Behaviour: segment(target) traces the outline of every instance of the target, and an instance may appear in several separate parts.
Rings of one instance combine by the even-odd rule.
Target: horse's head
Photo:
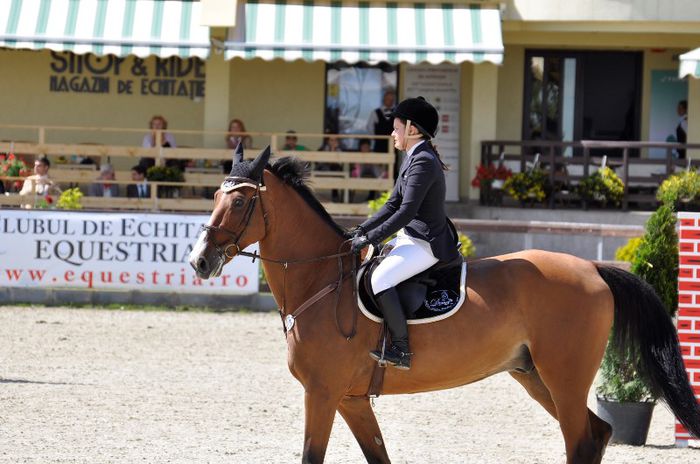
[[[242,144],[239,144],[234,154],[232,170],[214,195],[215,204],[210,219],[203,229],[190,255],[189,262],[201,279],[220,275],[222,268],[226,264],[245,247],[262,239],[265,234],[265,221],[260,197],[263,190],[263,173],[270,156],[270,146],[262,151],[254,161],[244,161]]]

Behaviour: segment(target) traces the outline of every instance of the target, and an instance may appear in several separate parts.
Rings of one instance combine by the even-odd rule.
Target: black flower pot
[[[621,402],[611,401],[598,397],[597,400],[597,406],[598,416],[612,426],[613,430],[611,442],[639,446],[645,445],[655,404],[654,402]]]

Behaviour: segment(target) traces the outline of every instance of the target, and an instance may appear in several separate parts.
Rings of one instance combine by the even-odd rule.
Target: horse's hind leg
[[[536,369],[528,373],[510,372],[510,375],[524,387],[531,397],[540,403],[554,418],[558,419],[557,407],[552,398],[550,391],[542,380]],[[594,414],[590,409],[586,408],[588,421],[594,444],[593,451],[588,457],[582,456],[577,460],[569,458],[569,462],[591,463],[596,464],[601,462],[606,447],[612,433],[612,429],[610,425]],[[569,455],[568,444],[567,446],[567,455]]]
[[[346,422],[359,444],[368,463],[388,463],[390,462],[383,438],[368,398],[364,397],[345,396],[341,401],[338,410]]]
[[[537,370],[535,369],[526,373],[514,371],[508,373],[523,386],[531,397],[539,403],[557,420],[557,416],[556,407],[549,391],[542,381]]]

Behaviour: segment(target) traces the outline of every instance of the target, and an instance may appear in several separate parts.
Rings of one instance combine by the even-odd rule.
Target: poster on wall
[[[208,216],[198,215],[131,213],[93,213],[77,212],[0,210],[0,285],[4,287],[30,287],[153,291],[187,293],[231,294],[251,294],[259,292],[258,262],[252,263],[250,258],[237,257],[224,267],[220,276],[206,280],[198,279],[188,262],[189,254],[200,233],[201,225],[206,222]],[[251,252],[258,249],[256,243],[246,250]]]
[[[688,90],[687,82],[679,78],[677,70],[651,70],[650,135],[650,141],[659,142],[676,142],[676,129],[679,123],[678,105],[680,101],[687,100]],[[666,157],[666,151],[660,147],[649,151],[649,158],[662,158]]]
[[[406,66],[402,89],[403,98],[422,96],[437,108],[440,115],[440,119],[435,143],[443,161],[450,168],[446,173],[446,201],[459,201],[459,135],[460,123],[459,119],[460,99],[459,85],[460,81],[460,75],[458,66],[451,64],[432,65],[428,64]]]

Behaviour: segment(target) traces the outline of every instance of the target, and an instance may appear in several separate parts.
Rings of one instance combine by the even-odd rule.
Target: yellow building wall
[[[502,66],[498,68],[498,83],[497,132],[496,138],[504,140],[521,140],[522,130],[522,116],[524,84],[524,66],[525,48],[521,46],[508,46],[504,55],[504,60]]]
[[[230,61],[230,88],[229,113],[231,119],[237,118],[243,121],[248,131],[282,132],[293,129],[299,133],[323,133],[325,100],[325,63],[321,62],[308,63],[303,61],[285,62],[281,60],[265,61],[261,59],[245,60],[236,58]],[[311,149],[315,149],[322,144],[319,138],[299,136],[299,142]],[[268,142],[270,138],[260,137],[253,137],[254,146],[263,148]],[[222,121],[222,128],[226,128],[228,121]]]
[[[201,130],[204,100],[175,96],[140,95],[139,82],[134,82],[134,95],[117,94],[116,76],[110,75],[109,93],[53,92],[49,90],[51,76],[59,74],[51,70],[52,59],[48,51],[32,51],[0,50],[0,124],[14,124],[132,128],[143,129],[143,132],[131,133],[89,132],[67,132],[47,131],[47,142],[89,142],[126,145],[140,145],[152,115],[161,114],[169,121],[169,129]],[[8,129],[0,127],[0,140],[36,140],[35,132]],[[179,145],[200,145],[201,137],[175,133]],[[141,77],[135,77],[127,72],[133,62],[133,56],[122,63],[119,77],[139,81]],[[67,77],[78,75],[82,77],[89,74],[73,74],[63,73]],[[152,65],[154,58],[149,58],[147,62]]]
[[[519,19],[529,21],[547,20],[552,21],[587,20],[594,21],[667,21],[671,22],[686,21],[690,18],[700,18],[700,3],[695,0],[596,0],[574,1],[548,0],[505,0],[504,4],[505,18],[510,19]]]

